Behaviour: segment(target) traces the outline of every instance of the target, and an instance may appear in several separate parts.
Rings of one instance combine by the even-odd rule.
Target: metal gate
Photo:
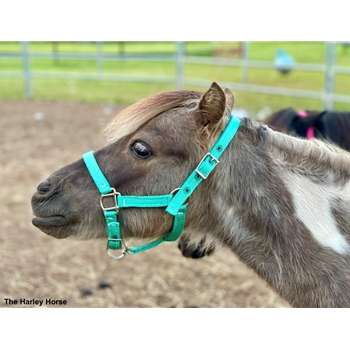
[[[194,77],[185,77],[185,67],[186,63],[201,65],[208,64],[237,67],[241,67],[243,73],[241,82],[233,82],[229,81],[221,82],[225,86],[234,90],[277,95],[317,99],[322,101],[324,109],[334,109],[334,102],[350,103],[350,95],[335,94],[335,80],[336,74],[350,74],[350,67],[336,67],[336,42],[326,42],[326,55],[324,64],[311,64],[295,63],[294,70],[323,72],[325,76],[325,82],[323,90],[319,92],[313,91],[249,84],[249,68],[258,68],[275,69],[274,62],[249,60],[249,42],[243,42],[243,58],[237,59],[210,57],[202,57],[186,55],[185,48],[185,42],[176,42],[174,54],[157,55],[137,54],[130,55],[126,54],[107,54],[102,52],[102,42],[96,42],[96,53],[85,54],[79,53],[42,53],[30,52],[30,42],[21,42],[21,53],[0,53],[0,58],[21,58],[23,63],[22,73],[18,72],[12,73],[0,72],[0,78],[22,78],[24,83],[24,98],[31,99],[34,95],[32,80],[37,78],[46,79],[100,80],[112,81],[129,82],[170,83],[177,89],[182,89],[187,85],[206,87],[210,85],[211,81]],[[173,62],[175,66],[175,76],[148,76],[132,76],[103,73],[103,62],[111,60],[125,60],[162,61]],[[58,58],[63,59],[90,60],[96,61],[96,73],[46,73],[32,71],[30,61],[35,58],[48,59]]]

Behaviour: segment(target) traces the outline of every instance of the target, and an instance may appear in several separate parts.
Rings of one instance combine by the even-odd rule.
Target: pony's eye
[[[148,147],[148,146],[143,143],[139,141],[135,141],[130,147],[133,152],[137,157],[145,159],[150,157],[151,155],[152,157],[152,153]]]

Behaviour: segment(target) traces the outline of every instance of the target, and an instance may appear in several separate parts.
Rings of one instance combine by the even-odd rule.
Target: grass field
[[[33,79],[34,100],[65,100],[95,102],[104,102],[122,104],[131,104],[140,99],[161,91],[171,90],[175,89],[175,84],[152,83],[116,82],[110,81]],[[273,62],[276,49],[283,48],[294,57],[297,63],[309,63],[324,64],[325,58],[326,46],[324,42],[249,42],[249,59]],[[315,91],[322,91],[324,87],[324,73],[318,72],[294,71],[287,75],[282,75],[272,69],[250,68],[249,73],[249,83],[257,85],[263,85]],[[322,109],[322,102],[314,99],[299,98],[235,91],[237,108],[245,108],[254,113],[266,106],[274,110],[291,106],[300,109]],[[120,61],[104,61],[103,66],[103,74],[118,74],[132,76],[166,76],[173,77],[175,73],[175,64],[170,62]],[[186,63],[184,69],[185,78],[198,78],[221,82],[242,82],[242,69],[238,67],[227,67],[215,65],[202,65]],[[92,60],[75,60],[31,59],[31,68],[33,72],[88,73],[97,73],[97,63]],[[108,42],[102,44],[102,53],[122,53],[131,54],[135,53],[172,54],[175,50],[175,44],[171,42]],[[211,57],[219,51],[220,57],[238,58],[231,50],[238,47],[239,43],[235,42],[186,42],[186,54]],[[96,44],[92,42],[61,42],[57,44],[46,42],[32,42],[29,49],[33,52],[88,53],[95,53],[97,48]],[[23,99],[24,94],[23,79],[1,78],[0,83],[0,100],[16,100]],[[0,73],[18,73],[22,71],[22,61],[18,58],[1,58],[0,63]],[[338,44],[337,51],[337,66],[350,67],[350,48]],[[336,75],[336,93],[347,95],[350,90],[350,75]],[[8,53],[21,52],[21,46],[19,42],[0,42],[0,53]],[[350,110],[350,104],[336,103],[335,108],[339,110]],[[204,87],[186,86],[184,88],[204,91]]]

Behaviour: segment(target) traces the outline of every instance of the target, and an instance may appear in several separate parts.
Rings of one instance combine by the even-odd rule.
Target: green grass
[[[132,104],[140,99],[158,92],[175,89],[175,84],[139,83],[127,83],[100,81],[88,81],[41,79],[33,79],[34,100],[67,100],[97,102],[110,102],[124,104]],[[297,63],[307,63],[324,64],[325,60],[326,46],[324,42],[249,42],[249,59],[272,62],[277,48],[283,48],[294,57]],[[249,83],[256,85],[263,85],[320,92],[324,87],[324,74],[320,72],[294,71],[287,75],[282,75],[272,69],[250,68],[249,73]],[[245,108],[254,113],[266,106],[274,110],[291,106],[297,109],[322,109],[322,102],[314,99],[298,98],[257,93],[235,91],[236,101],[236,107]],[[103,73],[133,76],[163,76],[174,77],[176,69],[175,64],[171,62],[119,61],[105,61],[103,65]],[[228,67],[215,65],[186,63],[184,69],[185,77],[205,79],[210,81],[242,83],[242,70],[238,67]],[[86,73],[95,74],[99,68],[95,61],[77,60],[31,59],[31,67],[33,72],[66,73]],[[105,42],[102,46],[103,53],[121,53],[130,54],[139,53],[162,54],[173,54],[176,49],[176,44],[172,42],[129,42],[125,43],[111,42]],[[30,47],[31,52],[95,53],[98,48],[95,42],[61,42],[57,44],[50,42],[31,42]],[[239,43],[219,42],[187,42],[185,47],[187,55],[212,56],[214,52],[220,51],[220,57],[239,57],[232,52],[232,48],[238,48]],[[0,78],[0,99],[23,99],[24,95],[23,83],[20,78],[16,79]],[[11,59],[0,59],[0,74],[4,72],[14,72],[21,73],[22,67],[22,60],[17,58]],[[336,75],[335,93],[350,95],[350,75]],[[350,49],[337,45],[337,66],[350,66]],[[7,53],[21,52],[21,45],[17,42],[0,42],[0,52]],[[341,110],[350,110],[350,104],[336,103],[335,108]],[[185,86],[202,92],[206,88]]]
[[[0,79],[0,99],[9,100],[14,100],[18,99],[18,100],[23,98],[24,92],[23,82],[22,79]]]
[[[128,105],[143,98],[157,93],[160,91],[166,91],[174,89],[172,85],[162,84],[134,83],[99,81],[54,80],[53,80],[34,79],[34,88],[36,99],[43,100],[66,100],[92,102],[102,102],[124,104]]]

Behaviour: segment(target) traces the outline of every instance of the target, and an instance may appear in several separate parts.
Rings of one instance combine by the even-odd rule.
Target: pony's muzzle
[[[31,201],[33,215],[32,224],[40,229],[44,232],[58,238],[64,238],[67,236],[62,233],[58,234],[56,231],[60,228],[69,224],[73,220],[72,215],[69,214],[69,207],[68,202],[63,199],[59,184],[61,183],[59,177],[50,177],[39,184],[36,191],[33,195]]]

